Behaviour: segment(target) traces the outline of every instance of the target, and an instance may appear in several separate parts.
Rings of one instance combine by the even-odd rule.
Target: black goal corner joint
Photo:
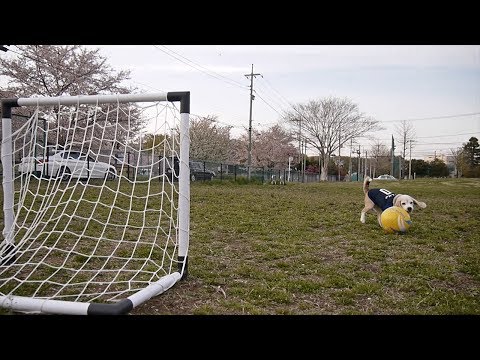
[[[114,304],[95,303],[91,303],[88,308],[87,315],[124,315],[129,313],[134,307],[132,301],[129,299],[124,299]]]
[[[18,99],[16,98],[8,98],[4,99],[1,99],[1,110],[2,118],[11,118],[11,108],[14,107],[18,107]]]
[[[170,101],[180,101],[180,113],[190,113],[190,92],[188,91],[185,91],[181,92],[168,92],[167,95],[167,100]]]

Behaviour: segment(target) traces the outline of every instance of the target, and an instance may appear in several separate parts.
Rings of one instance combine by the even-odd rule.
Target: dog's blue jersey
[[[368,191],[368,195],[371,200],[382,209],[382,211],[392,206],[393,206],[393,200],[396,194],[389,191],[385,189],[372,189]]]

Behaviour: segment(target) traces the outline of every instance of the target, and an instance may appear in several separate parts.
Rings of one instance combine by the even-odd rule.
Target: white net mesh
[[[180,158],[179,133],[180,114],[175,103],[163,101],[152,103],[113,103],[109,104],[40,106],[32,110],[33,114],[27,117],[12,117],[12,136],[6,140],[12,143],[14,223],[10,229],[5,229],[0,248],[0,297],[16,296],[77,302],[115,302],[139,291],[166,275],[179,271],[178,258],[178,232],[179,201],[178,171],[173,160]]]

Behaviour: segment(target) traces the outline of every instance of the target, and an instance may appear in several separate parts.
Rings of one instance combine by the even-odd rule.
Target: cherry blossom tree
[[[99,49],[93,49],[78,45],[19,45],[10,47],[8,52],[0,57],[0,76],[4,77],[8,85],[0,87],[0,94],[1,98],[12,97],[21,97],[44,96],[52,97],[63,96],[133,93],[136,89],[122,86],[122,82],[130,78],[130,71],[116,71],[107,64],[107,59],[100,55]],[[59,120],[58,110],[55,117],[47,120],[55,123],[55,128],[68,127],[63,122],[86,124],[90,119],[86,116],[79,113],[67,119]],[[49,135],[49,142],[65,143],[70,140],[68,132],[59,130],[58,135],[52,131]],[[143,119],[130,124],[132,132],[136,133],[145,125]],[[122,106],[125,114],[138,114],[138,109],[126,104]],[[19,108],[15,110],[18,116],[30,116],[29,109]],[[125,135],[117,132],[116,137],[121,139]],[[105,119],[97,119],[108,121],[105,115]],[[111,133],[111,139],[115,138]],[[123,120],[121,115],[119,121]]]
[[[209,115],[205,117],[192,117],[190,124],[190,158],[199,160],[219,162],[227,162],[231,160],[231,139],[230,134],[231,126],[224,126],[218,123],[218,117],[214,115]]]
[[[279,125],[275,125],[268,129],[263,131],[256,131],[252,132],[252,167],[265,167],[271,169],[285,169],[288,165],[288,160],[290,156],[297,156],[298,150],[293,144],[295,140],[291,133]],[[247,164],[248,154],[248,134],[243,134],[237,141],[235,147],[235,160],[241,164]]]

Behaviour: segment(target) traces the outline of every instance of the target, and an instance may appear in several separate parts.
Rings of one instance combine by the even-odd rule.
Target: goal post
[[[189,133],[190,92],[167,92],[163,93],[41,97],[2,99],[2,138],[1,149],[3,204],[3,227],[0,239],[0,307],[21,312],[64,314],[124,314],[165,291],[187,276],[190,220]],[[179,171],[173,175],[164,171],[165,159],[180,158]],[[16,120],[16,107],[29,115]]]

